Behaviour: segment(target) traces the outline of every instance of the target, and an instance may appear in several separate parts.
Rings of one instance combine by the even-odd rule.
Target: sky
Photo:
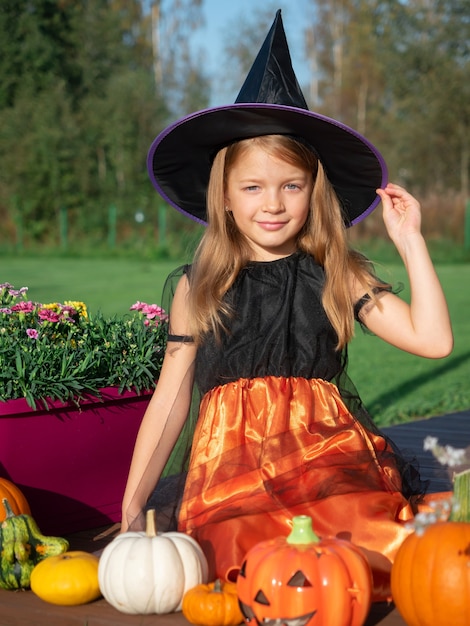
[[[268,0],[203,0],[203,9],[205,24],[194,36],[193,44],[205,50],[207,68],[209,75],[216,75],[219,70],[218,64],[223,55],[224,44],[223,37],[227,35],[228,28],[242,15],[246,18],[253,12],[253,8],[260,8],[274,6],[272,19],[274,20],[276,9],[281,9],[283,22],[295,72],[301,85],[308,82],[308,70],[307,65],[303,58],[303,31],[305,27],[305,0],[277,0],[277,2]],[[221,101],[221,95],[215,92],[212,97],[211,105],[228,104],[227,100]],[[260,47],[266,35],[267,31],[260,34]],[[233,95],[233,102],[238,92]]]

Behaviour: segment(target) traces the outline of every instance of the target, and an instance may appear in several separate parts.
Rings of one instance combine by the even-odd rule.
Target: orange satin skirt
[[[374,601],[390,599],[389,574],[396,550],[410,531],[404,524],[415,516],[412,507],[401,493],[401,479],[392,450],[383,438],[366,430],[346,407],[335,385],[318,379],[266,377],[240,380],[213,389],[204,396],[194,437],[191,459],[179,519],[179,530],[191,535],[199,542],[209,561],[213,578],[234,579],[247,551],[261,540],[289,534],[292,517],[296,515],[311,515],[316,534],[346,538],[362,548],[368,557],[374,575]]]

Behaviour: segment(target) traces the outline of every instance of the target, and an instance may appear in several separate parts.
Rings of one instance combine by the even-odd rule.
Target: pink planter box
[[[80,408],[59,402],[50,402],[50,410],[32,410],[23,399],[0,403],[0,476],[9,479],[21,488],[30,505],[33,516],[43,534],[62,535],[121,521],[121,503],[138,428],[152,393],[146,392],[138,396],[131,392],[118,393],[115,388],[102,389],[103,399],[91,398],[82,403]]]

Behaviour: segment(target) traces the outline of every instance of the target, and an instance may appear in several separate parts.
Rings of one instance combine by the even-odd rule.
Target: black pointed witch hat
[[[346,224],[350,226],[360,221],[376,207],[380,200],[375,191],[386,184],[387,172],[385,162],[376,148],[357,132],[338,121],[310,111],[295,76],[279,9],[267,36],[236,99],[234,104],[197,111],[175,122],[159,134],[150,147],[147,164],[151,181],[162,197],[178,210],[199,222],[206,223],[206,191],[213,158],[219,149],[236,141],[261,135],[280,134],[299,137],[314,148],[341,203]]]
[[[277,10],[275,19],[234,103],[260,103],[281,104],[308,110],[308,106],[303,95],[293,69],[290,54],[282,21],[281,11]]]

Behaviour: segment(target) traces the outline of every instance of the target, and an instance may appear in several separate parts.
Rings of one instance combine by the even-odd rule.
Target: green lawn
[[[85,302],[90,312],[94,313],[100,310],[106,315],[125,314],[136,301],[160,304],[163,285],[167,276],[178,264],[174,262],[152,262],[123,259],[77,259],[52,257],[22,258],[7,259],[0,256],[0,283],[9,282],[17,288],[25,286],[29,288],[28,295],[31,300],[45,303],[68,300]]]
[[[425,417],[468,409],[470,405],[470,288],[470,264],[438,265],[437,270],[445,291],[450,311],[454,334],[454,351],[448,358],[437,360],[424,359],[405,353],[358,329],[350,348],[350,364],[349,373],[366,405],[378,423],[388,425],[416,417]],[[390,278],[382,274],[383,278],[405,284],[406,274],[402,268],[391,267]],[[404,289],[401,295],[407,299],[408,291]]]
[[[452,317],[455,339],[455,349],[450,357],[437,361],[418,358],[402,352],[363,332],[358,328],[357,335],[350,347],[350,376],[355,383],[366,405],[378,423],[386,425],[418,417],[424,417],[470,408],[470,387],[468,382],[470,371],[470,264],[438,265],[438,271],[445,289]],[[161,304],[161,293],[166,276],[179,263],[170,261],[160,262],[135,261],[123,259],[76,259],[51,257],[19,258],[0,257],[0,282],[9,282],[16,287],[28,286],[30,299],[43,302],[74,300],[84,301],[91,312],[101,311],[106,314],[125,314],[136,300]],[[394,284],[405,281],[404,271],[397,266],[387,266],[391,277],[381,272],[383,278],[392,280]],[[408,297],[405,289],[402,297]]]

